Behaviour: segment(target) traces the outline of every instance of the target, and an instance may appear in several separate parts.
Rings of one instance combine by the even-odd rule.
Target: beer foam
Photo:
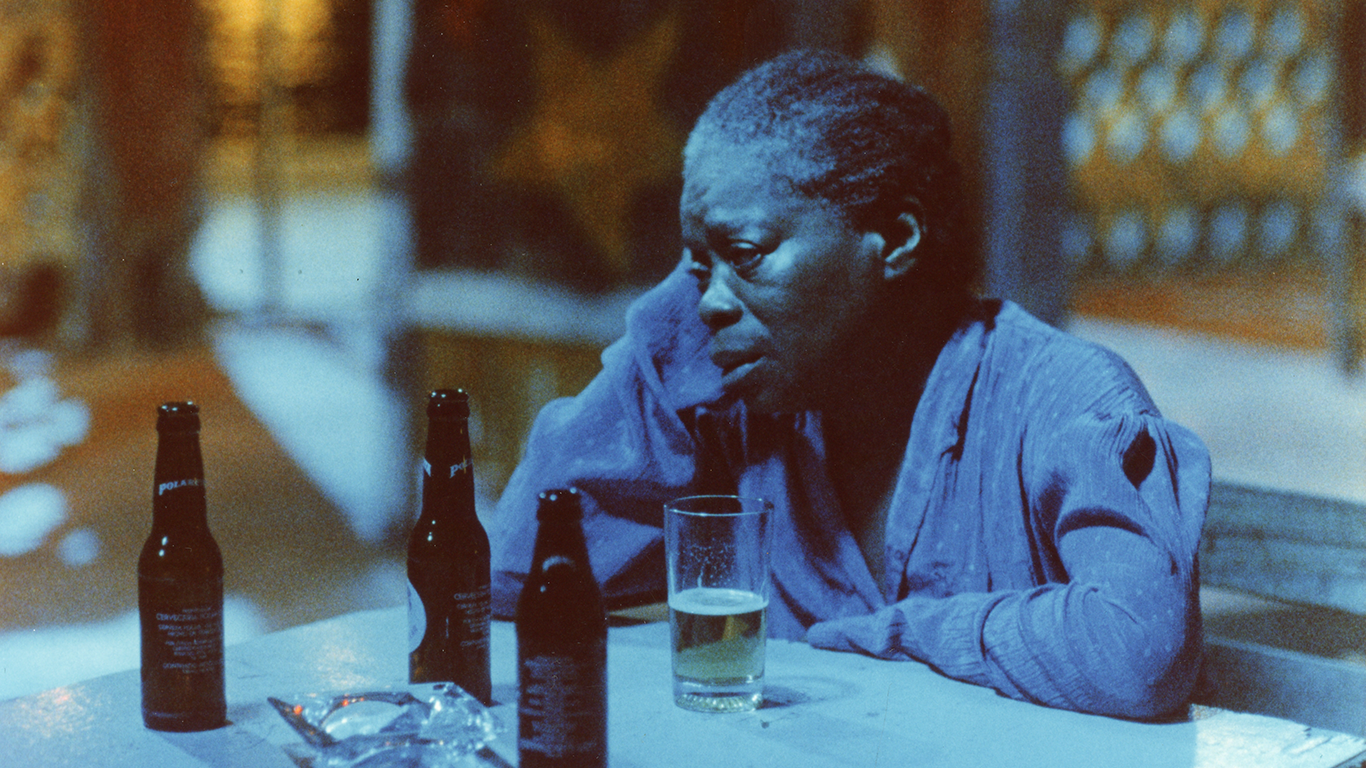
[[[669,600],[669,605],[672,609],[696,615],[720,616],[751,612],[766,608],[767,600],[759,594],[747,591],[725,588],[717,588],[697,587],[675,594]]]

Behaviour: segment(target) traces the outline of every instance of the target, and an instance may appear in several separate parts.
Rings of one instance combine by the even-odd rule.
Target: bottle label
[[[160,496],[177,489],[187,487],[195,487],[204,485],[202,480],[197,478],[190,478],[165,482],[160,483],[157,487],[156,495]]]
[[[462,617],[463,625],[458,632],[460,647],[468,649],[488,648],[489,642],[489,624],[491,616],[490,588],[486,585],[472,592],[455,593],[452,598],[456,616]]]
[[[411,581],[408,581],[408,602],[409,636],[408,650],[409,654],[417,650],[425,636],[427,623],[426,610],[421,597]]]
[[[161,669],[192,674],[214,673],[222,663],[222,651],[223,635],[221,606],[207,605],[183,609],[175,612],[156,612],[154,616],[156,633],[166,654],[160,664]]]
[[[461,463],[448,466],[447,478],[454,478],[457,474],[473,472],[473,467],[472,458],[466,457]],[[429,460],[424,457],[422,465],[424,478],[433,476],[433,467]]]
[[[224,679],[224,646],[221,580],[189,585],[164,579],[140,577],[139,608],[141,631],[141,667],[143,720],[148,727],[174,730],[215,728],[222,724],[226,707]]]
[[[522,662],[521,677],[521,694],[518,705],[519,717],[519,750],[538,753],[551,758],[605,753],[605,673],[600,660],[548,655],[526,657]]]
[[[450,636],[462,649],[471,650],[487,649],[489,645],[489,624],[491,616],[491,599],[490,590],[487,585],[475,591],[454,593],[451,597],[448,616],[456,619],[458,623],[450,627]],[[428,622],[427,607],[413,583],[408,580],[409,653],[416,651],[421,645],[426,633]]]

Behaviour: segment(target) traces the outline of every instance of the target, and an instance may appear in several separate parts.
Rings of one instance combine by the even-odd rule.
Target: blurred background
[[[746,67],[792,46],[834,47],[935,92],[954,116],[976,239],[988,265],[985,293],[1011,298],[1048,321],[1116,349],[1136,367],[1164,412],[1199,433],[1215,458],[1216,498],[1202,551],[1211,633],[1314,657],[1366,676],[1366,403],[1361,356],[1366,310],[1362,217],[1366,204],[1366,2],[1358,0],[444,0],[28,0],[0,3],[0,697],[15,696],[138,665],[135,561],[149,526],[155,405],[170,399],[200,402],[211,521],[226,560],[228,642],[357,609],[402,604],[404,538],[412,513],[426,391],[452,385],[470,391],[481,513],[487,513],[518,457],[532,416],[549,398],[576,393],[597,370],[599,351],[622,330],[625,305],[672,266],[678,253],[679,148],[706,99]]]

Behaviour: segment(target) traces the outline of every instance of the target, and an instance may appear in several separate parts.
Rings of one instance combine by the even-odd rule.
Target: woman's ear
[[[898,279],[912,271],[918,263],[919,254],[918,249],[924,237],[924,215],[922,206],[916,198],[907,197],[900,201],[884,221],[883,231],[884,249],[882,255],[884,274],[887,280]]]

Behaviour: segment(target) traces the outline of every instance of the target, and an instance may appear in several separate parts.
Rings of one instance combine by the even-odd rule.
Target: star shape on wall
[[[551,192],[567,203],[572,215],[602,257],[608,272],[618,277],[628,274],[630,214],[633,198],[640,188],[676,177],[680,170],[681,130],[661,110],[658,92],[677,45],[678,23],[676,10],[671,12],[607,58],[598,58],[577,48],[548,18],[533,16],[529,22],[536,56],[533,71],[536,92],[530,117],[515,132],[490,166],[494,177]]]

